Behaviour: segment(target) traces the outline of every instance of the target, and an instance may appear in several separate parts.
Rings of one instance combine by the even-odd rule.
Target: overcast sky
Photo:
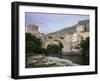
[[[69,27],[75,25],[78,21],[82,20],[86,20],[90,18],[89,17],[88,15],[75,15],[71,14],[73,15],[69,14],[71,15],[67,14],[57,14],[43,13],[37,13],[31,12],[33,13],[29,12],[26,12],[25,15],[25,23],[27,28],[27,25],[32,24],[38,25],[39,29],[39,31],[45,34],[46,34],[57,31],[58,30],[62,29],[66,27]]]

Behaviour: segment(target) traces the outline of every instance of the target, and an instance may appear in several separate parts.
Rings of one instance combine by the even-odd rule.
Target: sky
[[[89,16],[87,15],[80,15],[76,14],[78,15],[72,14],[57,14],[45,13],[41,13],[29,12],[25,12],[25,25],[27,28],[27,25],[32,24],[34,24],[38,26],[39,28],[39,32],[46,34],[57,31],[64,28],[69,27],[70,27],[76,24],[81,20],[85,20],[89,19]]]

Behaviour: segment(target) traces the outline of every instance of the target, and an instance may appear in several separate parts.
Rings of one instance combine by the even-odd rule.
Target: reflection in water
[[[81,60],[81,55],[69,54],[71,55],[65,55],[61,53],[49,53],[50,56],[54,57],[58,57],[58,58],[70,60],[74,63],[80,64],[81,66],[82,58]]]

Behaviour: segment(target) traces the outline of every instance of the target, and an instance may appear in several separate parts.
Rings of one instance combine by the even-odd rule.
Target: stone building
[[[28,33],[37,34],[39,33],[38,26],[33,24],[29,24],[31,25],[27,25],[27,31]]]
[[[80,32],[80,35],[84,41],[88,36],[89,38],[89,32]]]
[[[32,34],[33,36],[34,34],[37,38],[44,39],[45,37],[44,33],[40,33],[39,31],[39,27],[37,25],[31,24],[27,26],[27,32]]]
[[[82,21],[78,22],[76,29],[77,34],[79,34],[84,41],[88,36],[89,38],[89,20],[84,20],[86,21]]]
[[[78,23],[76,27],[76,31],[73,35],[72,38],[72,51],[77,52],[79,51],[78,46],[80,44],[81,40],[85,40],[88,36],[89,38],[89,20],[84,20],[86,21],[82,21],[78,22]]]
[[[42,41],[42,47],[46,46],[45,45],[45,37],[44,33],[39,32],[39,27],[38,26],[34,24],[31,24],[27,26],[27,32],[30,33],[38,38]]]

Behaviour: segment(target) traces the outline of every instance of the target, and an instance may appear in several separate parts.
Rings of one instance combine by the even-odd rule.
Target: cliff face
[[[67,27],[58,31],[47,34],[46,36],[58,35],[61,36],[65,34],[65,33],[69,33],[72,34],[76,32],[76,27],[79,25],[84,25],[86,31],[89,31],[89,20],[82,20],[84,21],[79,21],[76,25],[69,27]]]

